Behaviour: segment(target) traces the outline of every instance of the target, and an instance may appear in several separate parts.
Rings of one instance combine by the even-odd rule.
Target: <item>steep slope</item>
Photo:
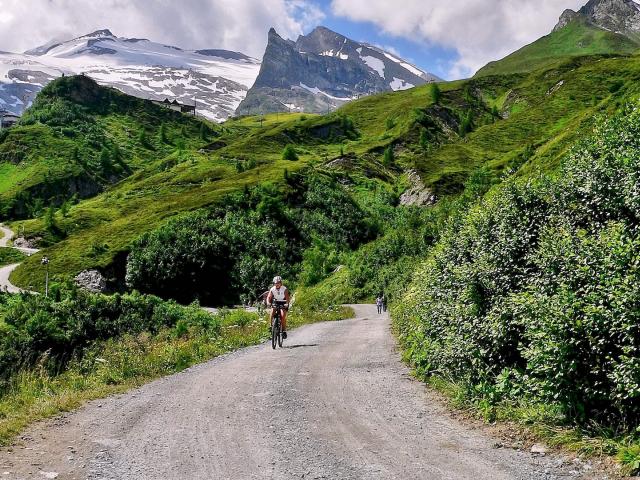
[[[376,47],[351,40],[324,27],[318,27],[306,36],[300,36],[295,42],[281,38],[274,29],[269,30],[268,41],[258,78],[237,110],[238,114],[252,114],[282,111],[298,111],[323,113],[358,97],[375,93],[405,89],[438,80],[435,76],[423,72],[407,62]]]
[[[571,57],[587,55],[594,55],[631,54],[638,50],[640,44],[634,40],[622,34],[609,31],[592,24],[583,18],[575,17],[565,24],[548,35],[496,62],[491,62],[477,72],[475,76],[499,75],[522,72],[529,72],[545,66],[551,67]]]
[[[23,54],[0,53],[0,106],[19,114],[33,98],[35,93],[53,79],[65,74],[85,73],[104,85],[112,86],[126,93],[143,98],[162,100],[168,97],[193,106],[195,101],[199,113],[213,120],[223,120],[233,113],[258,74],[259,62],[241,53],[216,49],[192,51],[160,44],[144,39],[115,37],[108,29],[99,31],[63,42],[54,42],[28,51]]]
[[[566,10],[561,16],[558,23],[551,33],[498,61],[490,63],[478,71],[476,76],[496,75],[531,71],[546,66],[550,67],[570,57],[599,54],[633,54],[640,46],[640,7],[632,0],[591,0],[578,11]]]
[[[20,125],[4,131],[0,136],[0,214],[13,218],[23,218],[36,215],[49,205],[58,206],[72,198],[81,199],[93,196],[109,185],[126,177],[149,162],[167,155],[177,149],[171,140],[179,131],[185,136],[181,141],[187,146],[207,144],[201,138],[201,130],[211,133],[211,128],[192,116],[186,116],[155,105],[148,101],[129,96],[110,88],[102,87],[87,76],[61,78],[51,83],[41,91],[33,105],[22,118]]]

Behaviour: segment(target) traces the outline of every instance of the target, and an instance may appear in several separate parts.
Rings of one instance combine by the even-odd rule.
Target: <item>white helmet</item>
[[[273,279],[273,284],[280,283],[282,282],[282,277],[280,276],[275,276]]]

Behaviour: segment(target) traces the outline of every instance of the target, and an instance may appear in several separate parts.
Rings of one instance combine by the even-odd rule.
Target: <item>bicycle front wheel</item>
[[[277,339],[279,335],[279,327],[276,321],[274,323],[271,329],[271,338],[272,348],[275,349],[277,343]]]

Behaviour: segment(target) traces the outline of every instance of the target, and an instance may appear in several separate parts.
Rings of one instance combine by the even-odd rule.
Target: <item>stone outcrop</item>
[[[427,206],[435,203],[436,198],[432,191],[425,186],[418,172],[411,170],[408,174],[408,178],[410,185],[408,189],[401,195],[400,200],[401,205]]]
[[[560,30],[573,21],[577,19],[582,19],[592,24],[601,28],[628,36],[636,40],[640,38],[640,7],[632,0],[591,0],[577,12],[570,10],[565,10],[560,18],[559,22],[554,29],[554,31]]]
[[[103,293],[107,291],[107,282],[105,278],[99,271],[95,270],[86,270],[79,273],[74,279],[75,283],[80,287],[92,292],[97,293]]]

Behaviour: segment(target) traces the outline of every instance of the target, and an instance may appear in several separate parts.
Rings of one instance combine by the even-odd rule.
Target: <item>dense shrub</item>
[[[555,179],[543,178],[534,183],[512,180],[491,193],[479,204],[452,222],[416,275],[405,303],[394,312],[409,359],[426,375],[436,374],[465,383],[472,398],[495,402],[522,395],[561,406],[567,417],[583,423],[598,420],[622,427],[634,427],[640,420],[640,241],[640,113],[636,107],[598,127],[592,138],[575,148]]]
[[[269,187],[257,187],[242,194],[227,197],[223,203],[224,207],[192,214],[170,222],[136,241],[127,261],[127,283],[133,288],[186,302],[197,298],[208,304],[221,305],[255,299],[266,289],[275,273],[292,281],[303,258],[303,251],[315,244],[329,244],[338,251],[354,247],[372,237],[376,228],[367,223],[361,210],[342,187],[329,177],[319,174],[310,174],[304,177],[299,176],[291,177],[287,189],[281,190]],[[306,255],[310,283],[320,271],[310,272],[312,252]]]
[[[4,315],[0,325],[0,387],[4,386],[11,376],[20,370],[32,367],[37,363],[55,373],[61,370],[72,358],[81,356],[84,349],[97,340],[104,340],[128,333],[135,334],[142,332],[156,333],[163,328],[174,327],[179,321],[191,326],[217,332],[219,328],[218,319],[197,307],[184,307],[172,302],[165,302],[156,297],[137,294],[94,295],[84,291],[70,290],[58,295],[58,299],[32,295],[15,297],[0,293],[0,311]]]

